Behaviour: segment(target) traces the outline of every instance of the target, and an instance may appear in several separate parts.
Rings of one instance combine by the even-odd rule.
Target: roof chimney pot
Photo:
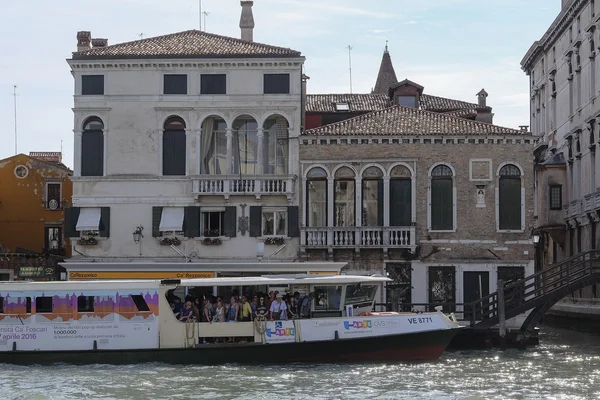
[[[479,106],[486,107],[487,107],[487,97],[490,95],[484,90],[486,89],[482,89],[481,91],[477,93],[478,98],[478,102]]]
[[[108,45],[108,39],[102,38],[95,38],[91,40],[92,46],[92,48],[96,48],[107,47]]]
[[[89,31],[78,31],[77,34],[77,52],[89,50],[91,47],[91,32]]]
[[[241,39],[249,42],[253,42],[253,30],[255,26],[252,9],[254,1],[241,1],[240,3],[242,7],[241,20],[240,18]]]

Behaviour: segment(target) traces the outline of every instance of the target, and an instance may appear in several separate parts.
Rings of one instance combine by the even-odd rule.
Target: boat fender
[[[93,345],[93,350],[96,351],[98,349],[97,344],[97,340],[94,340]]]
[[[17,345],[16,341],[13,341],[12,347],[12,351],[16,351],[17,349]]]
[[[339,338],[339,334],[337,330],[335,332],[335,337],[334,335],[335,340],[338,340]]]

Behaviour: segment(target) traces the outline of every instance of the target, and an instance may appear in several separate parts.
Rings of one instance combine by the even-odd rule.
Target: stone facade
[[[600,4],[590,0],[562,1],[562,8],[558,16],[540,40],[535,42],[522,60],[522,67],[530,79],[531,111],[531,132],[540,138],[535,150],[536,168],[536,231],[539,235],[538,260],[539,266],[543,267],[584,251],[598,248],[598,228],[600,205],[600,179],[598,172],[600,168],[597,151],[600,141],[600,110],[597,54],[600,49]],[[578,297],[597,297],[597,287],[593,286],[573,294]]]

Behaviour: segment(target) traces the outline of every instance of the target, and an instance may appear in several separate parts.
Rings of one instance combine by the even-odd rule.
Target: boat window
[[[315,298],[314,305],[314,310],[339,310],[340,306],[341,296],[341,286],[314,286],[314,294]]]
[[[149,307],[144,298],[142,295],[130,295],[136,306],[138,310],[142,312],[146,311],[150,311]]]
[[[377,291],[377,285],[364,285],[359,284],[355,285],[346,287],[345,305],[352,305],[364,303],[371,303],[373,300]]]
[[[52,297],[46,297],[36,297],[36,313],[52,313]],[[29,299],[29,304],[30,304],[30,300]]]
[[[4,297],[1,297],[0,295],[0,314],[4,314]]]
[[[27,314],[31,314],[31,308],[32,304],[31,297],[27,297],[25,298],[26,308],[26,312]]]
[[[78,296],[77,300],[78,308],[78,312],[94,312],[94,296]]]

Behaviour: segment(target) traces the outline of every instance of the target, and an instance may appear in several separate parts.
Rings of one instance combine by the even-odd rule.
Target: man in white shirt
[[[287,306],[285,302],[283,302],[283,297],[280,293],[276,295],[276,300],[271,303],[270,310],[270,320],[287,320]]]

